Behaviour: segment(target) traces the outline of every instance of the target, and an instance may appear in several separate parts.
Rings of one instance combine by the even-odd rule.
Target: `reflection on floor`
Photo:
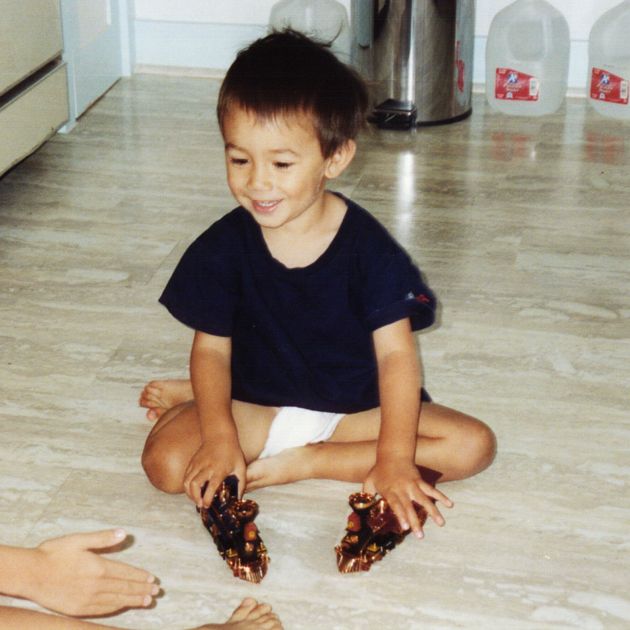
[[[363,137],[358,158],[336,188],[375,212],[418,261],[441,301],[440,325],[420,337],[427,385],[435,399],[485,419],[497,432],[500,452],[493,467],[477,478],[445,487],[457,505],[443,530],[428,526],[424,542],[406,541],[367,575],[337,575],[333,548],[343,533],[351,484],[313,481],[256,492],[261,511],[258,522],[272,559],[268,576],[258,588],[235,580],[219,558],[187,499],[159,494],[146,482],[138,461],[148,426],[135,402],[146,378],[185,375],[191,335],[155,302],[186,243],[233,205],[224,182],[222,143],[212,114],[218,83],[207,80],[138,75],[121,82],[84,117],[69,136],[58,136],[0,180],[0,287],[2,354],[0,373],[0,524],[4,543],[33,545],[48,536],[115,525],[126,527],[136,539],[123,557],[158,574],[166,593],[154,610],[128,612],[115,620],[122,627],[176,629],[223,618],[248,593],[272,603],[289,628],[622,628],[629,624],[628,559],[630,513],[628,477],[630,347],[630,127],[596,116],[583,100],[570,100],[559,114],[539,119],[509,118],[490,113],[479,98],[468,121],[410,132],[373,132]]]

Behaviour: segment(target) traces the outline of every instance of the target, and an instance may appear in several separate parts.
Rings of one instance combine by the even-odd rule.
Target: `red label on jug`
[[[502,100],[525,101],[538,101],[539,97],[539,82],[536,77],[508,68],[496,68],[495,93],[495,98]]]
[[[629,80],[602,69],[594,68],[592,70],[590,97],[593,99],[605,102],[627,105],[629,102]]]

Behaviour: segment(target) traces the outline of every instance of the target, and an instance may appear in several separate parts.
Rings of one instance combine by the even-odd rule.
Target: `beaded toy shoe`
[[[369,571],[374,562],[382,559],[386,553],[398,545],[409,532],[401,529],[397,518],[385,500],[368,493],[361,492],[352,494],[349,499],[349,503],[353,511],[349,516],[345,534],[339,545],[335,547],[338,569],[342,573]],[[427,516],[426,509],[414,503],[415,508],[422,525],[426,520]]]
[[[219,552],[232,571],[235,577],[258,584],[266,574],[269,562],[266,548],[259,534],[258,528],[253,522],[259,511],[258,505],[254,500],[238,500],[238,478],[232,474],[222,482],[214,496],[209,508],[197,508],[204,525],[211,535]]]

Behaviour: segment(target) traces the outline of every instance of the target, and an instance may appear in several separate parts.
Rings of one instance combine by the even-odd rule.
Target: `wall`
[[[225,70],[231,62],[237,50],[265,32],[270,10],[276,0],[178,0],[135,0],[135,16],[134,29],[137,64]],[[587,42],[590,29],[595,20],[605,11],[618,4],[620,0],[549,0],[568,20],[571,29],[572,45],[569,85],[578,91],[586,84]],[[476,37],[474,82],[480,84],[485,80],[485,44],[490,23],[496,13],[513,0],[478,0],[475,30]],[[349,12],[350,0],[341,0]]]
[[[136,65],[176,66],[190,68],[204,68],[224,70],[229,66],[238,50],[265,33],[271,9],[277,0],[180,0],[176,2],[169,0],[135,0],[135,21],[134,25]],[[350,0],[340,0],[346,9],[350,11]]]

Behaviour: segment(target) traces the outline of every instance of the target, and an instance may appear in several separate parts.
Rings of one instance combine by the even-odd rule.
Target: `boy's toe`
[[[256,609],[259,605],[255,599],[251,598],[246,598],[242,600],[239,606],[235,609],[230,618],[229,621],[234,622],[242,621],[248,618],[252,611]]]

